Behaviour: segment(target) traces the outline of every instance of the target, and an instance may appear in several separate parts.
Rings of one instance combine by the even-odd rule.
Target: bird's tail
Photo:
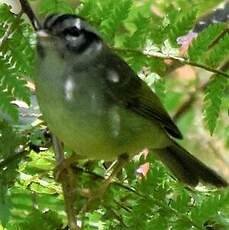
[[[209,168],[199,160],[193,156],[182,147],[178,144],[176,142],[172,141],[171,145],[163,149],[156,150],[155,153],[157,157],[165,164],[178,179],[187,184],[192,186],[196,186],[200,181],[219,187],[223,187],[228,186],[228,182],[211,169]]]

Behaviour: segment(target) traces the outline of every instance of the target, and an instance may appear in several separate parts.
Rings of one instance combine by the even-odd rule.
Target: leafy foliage
[[[211,25],[198,35],[197,39],[193,42],[191,47],[188,52],[189,58],[193,61],[202,61],[204,56],[208,50],[208,49],[211,44],[224,29],[225,28],[224,24],[213,24],[215,25]]]
[[[189,57],[191,61],[207,64],[208,66],[216,68],[222,65],[226,61],[227,63],[228,55],[228,46],[229,42],[227,32],[222,38],[221,35],[225,33],[226,27],[223,23],[219,24],[211,25],[198,35],[197,39],[193,42],[191,47],[188,52]],[[217,123],[217,118],[219,117],[221,101],[224,94],[224,89],[227,87],[228,83],[227,79],[222,78],[219,74],[212,77],[207,88],[205,96],[204,110],[205,120],[209,129],[209,130],[212,135]],[[219,39],[217,38],[221,37],[215,45],[214,43]]]
[[[219,115],[221,103],[222,103],[222,98],[224,91],[224,90],[228,83],[228,79],[221,77],[218,75],[213,75],[207,87],[204,101],[205,103],[205,120],[208,126],[208,128],[211,134],[213,134],[213,132],[216,126],[216,122]]]
[[[192,28],[192,27],[196,20],[196,15],[197,11],[194,9],[193,8],[190,12],[184,15],[181,15],[177,20],[172,26],[170,29],[169,34],[169,38],[172,43],[173,41],[173,44],[176,44],[176,39],[181,36],[188,33]]]
[[[121,21],[125,20],[127,18],[132,2],[131,0],[125,0],[121,2],[119,3],[121,4],[115,4],[114,0],[113,2],[113,7],[111,7],[112,11],[108,18],[104,18],[106,19],[101,23],[101,30],[105,37],[109,42],[110,38],[112,40],[116,32]],[[110,6],[109,2],[107,5],[107,6],[109,5]]]
[[[12,187],[14,185],[16,178],[18,175],[17,169],[20,161],[19,148],[18,150],[19,145],[22,141],[20,137],[17,134],[12,128],[10,125],[3,121],[1,121],[0,124],[0,153],[1,157],[0,168],[0,211],[1,209],[0,216],[0,220],[3,226],[4,225],[9,221],[10,214],[11,202],[8,195],[8,189]]]
[[[30,40],[32,39],[31,34],[31,29],[20,19],[11,13],[9,11],[9,7],[5,5],[1,5],[0,11],[1,15],[0,20],[0,26],[5,29],[4,34],[2,30],[1,36],[2,40],[0,52],[0,67],[1,71],[0,82],[0,92],[1,96],[0,105],[0,109],[14,120],[16,120],[18,117],[17,109],[10,103],[14,100],[19,99],[29,103],[29,92],[25,85],[26,85],[26,81],[22,77],[31,75],[32,71],[31,67],[34,59],[34,52],[31,46]],[[11,39],[8,39],[3,37],[9,35]]]
[[[209,55],[206,59],[206,64],[215,68],[220,65],[220,64],[224,62],[224,61],[229,55],[229,48],[228,43],[229,45],[229,34],[227,33],[212,49],[209,54]],[[221,51],[223,50],[224,52]]]
[[[113,185],[112,189],[116,199],[115,202],[110,198],[113,197],[110,190],[103,203],[104,208],[87,213],[87,217],[85,223],[85,229],[90,229],[96,226],[100,229],[99,226],[103,226],[106,229],[139,229],[139,225],[143,229],[151,229],[154,227],[158,229],[168,229],[170,226],[173,229],[205,229],[205,225],[212,220],[216,224],[219,216],[218,211],[224,212],[225,216],[221,216],[222,219],[220,223],[223,227],[227,227],[228,203],[229,195],[228,191],[220,192],[210,191],[203,193],[197,193],[186,189],[168,176],[168,172],[160,164],[150,157],[148,160],[151,162],[150,170],[147,175],[147,178],[143,178],[139,177],[138,180],[134,175],[137,164],[133,162],[125,169],[129,179],[128,184],[136,188],[132,192],[123,188],[119,189]],[[111,217],[117,220],[115,221],[111,221]]]
[[[221,70],[228,74],[228,52],[229,42],[228,33],[225,33],[226,23],[211,25],[199,34],[185,54],[181,53],[176,39],[190,31],[200,17],[223,1],[216,0],[198,0],[188,1],[184,0],[160,1],[153,1],[123,0],[118,1],[108,0],[89,0],[73,1],[57,0],[36,0],[36,12],[43,16],[52,13],[76,13],[83,17],[96,27],[110,47],[124,58],[137,74],[138,73],[157,94],[170,112],[176,114],[180,109],[186,111],[178,121],[181,130],[190,136],[194,133],[202,140],[202,134],[196,126],[200,126],[196,115],[200,107],[197,99],[201,91],[194,92],[195,89],[204,89],[204,119],[211,134],[215,133],[215,137],[221,141],[221,149],[228,147],[228,129],[226,125],[228,105],[228,79],[219,74],[211,74],[210,78],[202,71],[194,72],[192,76],[186,72],[179,74],[178,67],[183,66],[183,61],[190,63],[200,64],[211,70]],[[5,230],[48,229],[68,229],[62,189],[59,183],[54,179],[55,160],[53,151],[50,147],[50,136],[46,129],[45,124],[37,120],[31,124],[20,124],[16,118],[25,116],[22,109],[15,106],[12,102],[19,99],[29,104],[32,95],[26,86],[28,79],[33,78],[33,69],[35,57],[34,51],[35,39],[30,25],[19,16],[11,13],[8,6],[0,4],[0,71],[0,224]],[[202,186],[197,189],[188,188],[176,181],[164,167],[150,155],[141,157],[130,162],[120,174],[118,180],[113,183],[101,201],[95,200],[84,210],[87,200],[82,194],[89,190],[96,191],[100,186],[107,172],[101,162],[90,162],[83,160],[71,165],[74,175],[74,181],[76,185],[75,211],[83,230],[100,229],[98,230],[149,229],[229,229],[229,194],[228,189],[222,190],[208,189]],[[203,146],[208,141],[199,142],[201,146],[195,149],[194,138],[186,144],[196,152],[200,152]],[[145,177],[137,169],[146,162],[150,169]],[[187,108],[185,103],[190,94],[194,104]],[[210,148],[206,150],[205,158],[210,155]],[[202,81],[207,84],[206,88],[201,85]],[[70,151],[66,150],[66,155],[71,155]],[[222,161],[218,168],[224,167]]]
[[[228,192],[225,192],[221,194],[215,193],[209,194],[201,200],[200,205],[197,207],[193,208],[192,212],[191,210],[191,215],[193,220],[200,224],[200,226],[204,226],[204,224],[211,220],[214,216],[217,218],[218,213],[226,207],[228,208],[229,194]]]
[[[43,0],[45,1],[41,1],[40,6],[40,12],[41,14],[45,14],[50,13],[48,14],[55,13],[60,13],[58,12],[67,13],[71,13],[73,12],[71,7],[65,2],[67,1],[59,0]]]
[[[48,212],[41,213],[40,211],[36,210],[34,212],[30,213],[24,223],[20,224],[19,228],[18,228],[19,230],[30,229],[38,230],[42,228],[47,230],[60,229],[62,226],[62,222],[55,212],[48,211]]]

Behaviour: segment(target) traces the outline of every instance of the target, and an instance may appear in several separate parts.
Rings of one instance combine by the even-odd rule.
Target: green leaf
[[[212,76],[209,82],[205,92],[204,105],[204,119],[211,134],[212,135],[215,129],[217,123],[217,119],[218,119],[223,96],[224,90],[228,84],[228,79],[218,75],[213,75],[215,76]]]
[[[177,38],[186,34],[192,29],[195,22],[197,12],[194,7],[194,9],[190,9],[190,11],[186,13],[179,17],[177,21],[171,25],[169,33],[169,38],[173,45],[177,45]]]
[[[0,67],[1,71],[0,80],[0,110],[5,114],[0,114],[2,117],[11,116],[8,120],[12,120],[16,121],[18,118],[18,114],[17,107],[11,104],[11,102],[18,99],[25,101],[28,105],[30,102],[30,93],[26,85],[27,82],[24,79],[25,75],[27,77],[31,76],[33,72],[34,60],[35,55],[33,47],[31,45],[34,40],[32,37],[32,32],[29,26],[25,24],[23,20],[17,17],[9,11],[9,7],[4,6],[6,5],[1,5],[0,10],[3,16],[4,17],[0,17],[0,26],[3,25],[3,30],[4,32],[2,36],[6,36],[10,31],[8,37],[4,37],[4,41],[1,45],[0,60]]]
[[[130,8],[132,5],[132,0],[123,0],[119,1],[119,4],[113,4],[112,10],[110,13],[109,17],[104,19],[101,24],[100,26],[100,30],[108,42],[112,44],[113,39],[114,41],[114,36],[118,28],[122,23],[128,16]]]
[[[201,203],[199,205],[192,209],[191,214],[192,219],[199,225],[203,227],[204,223],[212,219],[213,217],[218,215],[218,212],[220,212],[220,210],[224,210],[224,208],[228,208],[229,206],[229,192],[227,191],[220,193],[216,192],[205,197],[201,199]]]
[[[0,167],[1,171],[0,172],[0,191],[5,185],[5,187],[9,187],[13,185],[16,175],[18,174],[17,169],[20,159],[17,154],[18,145],[19,145],[21,141],[21,137],[17,134],[9,124],[4,121],[0,121],[0,156],[1,160]]]
[[[174,195],[175,198],[171,201],[171,207],[180,212],[181,213],[185,213],[190,209],[189,205],[191,201],[191,197],[186,190],[182,189],[178,190]]]
[[[13,14],[10,11],[11,7],[9,5],[5,4],[0,4],[0,15],[1,15],[0,19],[0,23],[3,23],[7,21],[8,22],[13,22],[15,18]]]
[[[178,8],[180,7],[175,6],[175,4],[170,4],[164,8],[164,15],[163,17],[159,17],[155,15],[152,15],[152,22],[150,27],[151,33],[151,40],[153,40],[156,44],[160,45],[160,46],[164,44],[166,40],[169,40],[172,45],[176,47],[178,46],[177,43],[177,38],[186,34],[191,30],[196,20],[197,11],[196,8],[192,4],[192,8],[190,8],[190,2],[189,4],[185,3],[185,5],[189,5],[189,6],[188,10],[184,8],[185,9]]]
[[[144,16],[139,12],[137,10],[136,14],[129,23],[133,23],[135,27],[133,34],[130,35],[132,36],[128,36],[128,37],[124,43],[124,47],[133,48],[133,49],[142,48],[145,46],[145,43],[149,34],[150,34],[150,26],[149,22],[150,22],[149,18]]]
[[[5,121],[0,121],[0,220],[2,225],[5,226],[5,225],[8,221],[10,217],[10,212],[11,204],[10,197],[8,192],[11,187],[15,184],[16,178],[18,174],[18,165],[21,159],[18,155],[17,150],[21,139],[8,123],[4,122]]]
[[[220,64],[224,62],[224,60],[228,58],[229,56],[229,34],[226,34],[225,36],[220,39],[217,43],[211,50],[207,56],[206,61],[205,59],[206,64],[214,68],[218,67]]]
[[[91,0],[81,0],[81,5],[80,7],[76,9],[76,13],[80,15],[85,18],[87,18],[91,15],[92,17],[92,12],[93,12],[96,6],[96,1],[94,0],[95,1]]]
[[[66,1],[62,0],[42,0],[39,7],[39,10],[41,14],[45,14],[60,13],[71,13],[73,12],[72,9]]]
[[[48,151],[46,152],[42,152],[38,154],[34,152],[31,151],[29,155],[30,160],[27,164],[26,168],[24,169],[34,169],[28,173],[33,174],[34,170],[36,172],[47,171],[51,171],[55,166],[55,161],[53,153]]]
[[[4,194],[4,199],[2,196],[3,194],[1,194],[0,197],[0,222],[3,227],[5,227],[8,222],[9,222],[11,214],[12,202],[11,204],[10,197],[8,195]],[[2,188],[1,191],[2,193]]]
[[[209,46],[220,33],[224,30],[225,26],[223,23],[219,24],[210,25],[198,35],[198,36],[192,43],[191,47],[188,51],[188,55],[191,61],[200,62],[202,62],[203,57],[208,50],[209,48]]]
[[[13,102],[13,97],[7,93],[5,88],[2,88],[1,84],[0,87],[0,117],[1,115],[0,119],[4,118],[8,120],[9,121],[14,121],[18,120],[18,111],[15,105],[11,104],[12,100]],[[10,117],[10,118],[6,116],[9,115]]]
[[[43,229],[48,230],[61,229],[61,228],[63,224],[61,219],[56,212],[52,211],[42,212],[38,210],[36,210],[32,212],[25,218],[24,223],[20,224],[19,226],[19,230],[25,230],[29,229],[38,230]]]

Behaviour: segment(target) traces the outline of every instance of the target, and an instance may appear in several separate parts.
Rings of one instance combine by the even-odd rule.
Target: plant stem
[[[60,142],[57,138],[57,137],[53,135],[53,146],[56,158],[56,162],[57,172],[58,174],[58,170],[60,170],[58,178],[58,181],[61,183],[62,187],[65,204],[65,208],[67,215],[68,219],[68,223],[70,230],[78,230],[80,229],[77,224],[77,221],[75,213],[75,206],[74,208],[75,202],[75,182],[74,184],[75,179],[74,175],[72,171],[71,165],[65,163],[64,153]]]
[[[173,120],[176,121],[180,119],[190,108],[194,103],[196,100],[197,96],[197,92],[200,91],[204,91],[206,89],[208,82],[204,84],[200,87],[194,92],[190,94],[187,100],[185,100],[177,110],[173,117]]]
[[[218,69],[213,68],[209,66],[202,64],[190,61],[189,61],[186,59],[181,57],[171,56],[166,55],[160,52],[155,52],[151,54],[152,53],[146,53],[140,50],[134,49],[122,48],[118,48],[116,47],[113,49],[119,51],[124,52],[128,52],[137,53],[135,54],[146,56],[150,58],[156,58],[168,60],[171,60],[177,63],[182,63],[180,64],[188,65],[204,69],[210,72],[221,75],[222,76],[229,78],[229,74],[225,73],[225,72]]]
[[[217,44],[221,38],[223,38],[228,32],[229,34],[229,24],[226,24],[226,28],[217,36],[209,46],[208,48],[210,49],[211,48]]]

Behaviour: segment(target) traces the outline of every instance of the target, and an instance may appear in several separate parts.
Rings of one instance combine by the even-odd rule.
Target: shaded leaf
[[[205,92],[204,105],[204,119],[211,134],[212,135],[215,129],[217,122],[218,116],[219,118],[220,109],[222,101],[222,97],[224,92],[224,90],[228,84],[228,79],[218,75],[213,75],[215,76],[212,76]]]

